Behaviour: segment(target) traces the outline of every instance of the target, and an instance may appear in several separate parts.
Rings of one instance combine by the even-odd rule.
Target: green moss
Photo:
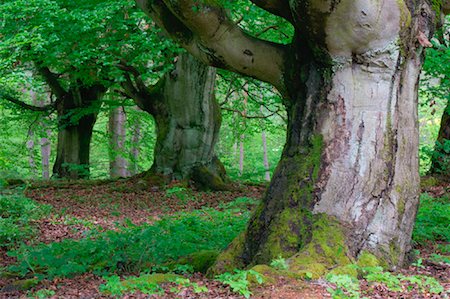
[[[353,264],[347,264],[349,265],[339,266],[333,269],[329,272],[329,274],[336,275],[348,275],[355,278],[358,278],[358,273],[357,266]]]
[[[408,28],[411,24],[411,14],[409,10],[404,1],[405,0],[397,0],[397,3],[400,10],[400,27],[403,29]]]
[[[10,288],[11,290],[22,291],[28,290],[32,288],[38,284],[39,283],[38,279],[34,278],[30,278],[32,279],[28,279],[15,281],[10,285]]]
[[[172,262],[166,265],[170,270],[177,265],[183,265],[187,264],[193,267],[194,272],[206,273],[209,268],[213,265],[217,258],[220,253],[214,250],[201,250],[203,251],[196,252],[189,255],[181,258],[174,262]]]
[[[441,13],[441,9],[443,4],[443,1],[441,0],[431,0],[432,8],[435,12],[436,13],[436,17],[439,18]]]
[[[257,265],[253,267],[250,269],[262,275],[263,280],[263,284],[273,284],[276,282],[276,278],[280,275],[279,271],[267,265]],[[257,281],[256,277],[250,273],[247,278],[250,283],[255,285],[259,284]]]
[[[138,284],[144,282],[150,284],[155,284],[155,285],[159,284],[173,281],[177,278],[182,276],[170,273],[152,273],[154,274],[142,275],[139,277],[134,277],[123,280],[121,283],[124,287],[128,288],[132,288]]]
[[[312,236],[311,240],[303,249],[303,250],[291,258],[289,262],[290,266],[290,270],[294,272],[307,274],[308,273],[312,274],[313,278],[317,278],[323,275],[331,269],[341,266],[349,265],[351,262],[347,255],[348,249],[345,243],[345,238],[343,229],[339,223],[334,218],[324,214],[314,215],[314,221],[312,229]]]
[[[439,180],[434,177],[429,177],[425,178],[422,178],[420,184],[422,189],[433,187],[439,185]]]
[[[214,277],[219,274],[227,272],[233,272],[234,269],[243,269],[244,265],[241,259],[243,252],[243,247],[245,236],[245,231],[238,236],[232,242],[217,258],[214,264],[208,269],[207,274],[208,277]]]
[[[365,250],[363,250],[359,255],[356,263],[360,268],[369,267],[375,267],[380,266],[380,262],[378,258],[376,256]]]

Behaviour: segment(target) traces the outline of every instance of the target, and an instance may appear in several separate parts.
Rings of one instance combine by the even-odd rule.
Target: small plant
[[[41,299],[45,299],[53,296],[57,293],[55,291],[47,289],[41,289],[35,292],[30,295],[31,298]]]
[[[9,255],[17,258],[17,264],[9,266],[8,270],[23,276],[29,273],[33,273],[41,278],[69,277],[83,273],[90,272],[99,275],[106,275],[116,273],[127,273],[138,272],[156,265],[163,265],[170,261],[175,261],[184,256],[203,250],[223,250],[240,232],[244,230],[250,214],[247,210],[238,215],[230,210],[222,211],[211,209],[203,209],[185,213],[179,213],[171,216],[165,217],[151,225],[146,224],[137,226],[118,227],[116,231],[97,232],[90,235],[91,237],[78,240],[66,239],[59,242],[30,246],[24,245],[17,249],[10,251]],[[175,270],[182,273],[191,271],[186,266],[181,266]]]
[[[179,199],[180,201],[185,202],[189,200],[193,199],[193,198],[188,189],[183,187],[177,186],[176,186],[166,190],[166,195],[167,197],[171,197],[173,196]]]
[[[448,197],[434,198],[425,193],[421,195],[420,204],[413,233],[413,240],[420,244],[424,244],[428,241],[439,241],[450,242],[450,201]]]
[[[127,291],[127,287],[124,286],[121,281],[119,276],[115,275],[113,276],[107,277],[103,277],[106,281],[106,283],[99,286],[99,290],[100,292],[114,296],[119,296],[123,294],[123,293]]]
[[[249,298],[252,293],[249,289],[248,275],[254,276],[256,280],[259,284],[263,283],[263,279],[260,273],[253,270],[239,270],[235,269],[233,274],[228,272],[216,276],[216,279],[224,284],[231,286],[232,291],[238,293],[242,295],[246,298]]]
[[[278,270],[288,270],[289,267],[286,261],[283,257],[279,256],[278,258],[271,261],[270,266]]]
[[[333,299],[360,299],[360,288],[359,281],[355,278],[348,275],[338,275],[330,274],[325,277],[329,282],[336,285],[336,288],[332,288],[330,287],[326,290],[331,294]]]
[[[116,275],[108,277],[104,277],[106,284],[99,285],[99,291],[106,294],[116,296],[120,296],[126,293],[133,293],[136,291],[140,291],[141,293],[150,295],[153,294],[161,294],[163,290],[159,283],[166,282],[170,281],[175,279],[175,277],[169,274],[146,274],[138,277],[132,276],[128,277],[123,281]]]
[[[0,247],[14,247],[19,241],[23,241],[31,238],[35,231],[33,223],[36,220],[40,219],[49,214],[52,206],[39,204],[32,200],[20,194],[4,195],[0,195]]]
[[[208,288],[205,286],[201,286],[194,282],[192,282],[187,278],[178,277],[172,282],[177,285],[177,287],[173,287],[169,290],[174,293],[178,293],[181,291],[180,288],[188,288],[192,287],[193,290],[195,294],[201,293],[208,292]]]
[[[430,256],[430,260],[434,262],[441,263],[445,263],[450,264],[450,257],[441,255],[439,254],[433,254]]]

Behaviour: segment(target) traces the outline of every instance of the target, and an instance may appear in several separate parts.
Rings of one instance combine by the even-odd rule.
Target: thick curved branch
[[[194,56],[206,64],[211,66],[223,68],[270,83],[283,93],[286,89],[284,83],[283,77],[287,47],[282,45],[255,38],[245,33],[229,19],[224,9],[216,4],[199,4],[194,0],[175,0],[171,1],[155,0],[136,0],[139,6],[172,38],[176,40]]]
[[[48,67],[37,66],[37,70],[42,76],[52,91],[54,95],[58,98],[60,98],[64,97],[67,93],[67,92],[58,81],[58,77],[56,74],[52,73]]]
[[[261,8],[273,14],[281,17],[292,23],[293,23],[293,20],[288,0],[250,0],[252,3]]]
[[[17,105],[25,109],[33,111],[45,112],[49,112],[55,109],[56,104],[54,103],[44,106],[36,106],[28,104],[10,95],[11,94],[4,93],[0,91],[0,99],[4,99]]]

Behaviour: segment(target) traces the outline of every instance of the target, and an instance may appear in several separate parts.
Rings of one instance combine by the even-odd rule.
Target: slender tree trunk
[[[244,145],[245,135],[244,133],[240,135],[239,148],[239,176],[240,178],[243,174],[244,170],[244,160],[245,150]],[[248,84],[246,83],[243,88],[243,93],[244,97],[243,102],[244,108],[243,113],[244,123],[246,120],[245,118],[247,114],[248,93]]]
[[[37,168],[35,150],[35,129],[34,124],[29,127],[28,132],[28,139],[26,145],[26,146],[28,153],[28,159],[30,170],[34,177],[36,177],[37,172]],[[22,93],[28,93],[32,100],[34,106],[35,105],[36,107],[37,101],[37,96],[35,92],[34,91],[25,89]]]
[[[244,146],[245,134],[241,134],[240,136],[239,147],[239,172],[238,176],[240,177],[243,175],[244,167],[244,159],[245,151]]]
[[[51,139],[52,131],[49,129],[45,129],[46,125],[42,123],[42,125],[45,130],[45,132],[46,136],[41,138],[40,142],[41,148],[41,157],[42,175],[43,179],[49,179],[50,177],[50,165],[51,143]]]
[[[401,1],[390,0],[379,2],[352,1],[346,0],[328,8],[311,1],[298,1],[293,11],[304,14],[294,18],[301,21],[304,31],[299,32],[291,50],[293,55],[286,68],[290,98],[285,100],[288,116],[287,141],[265,198],[251,219],[245,233],[235,240],[211,269],[213,273],[260,263],[268,263],[277,256],[289,257],[290,270],[299,273],[312,273],[315,278],[334,268],[344,266],[358,259],[366,261],[368,256],[381,265],[393,268],[403,265],[411,248],[411,236],[418,203],[419,187],[418,160],[417,87],[423,56],[418,37],[430,35],[434,12],[425,1],[420,7],[408,7]],[[410,11],[412,16],[411,27],[408,23]],[[349,21],[343,27],[342,20]]]
[[[440,127],[433,156],[432,157],[432,164],[430,170],[430,174],[442,175],[450,179],[450,100],[449,100],[445,109],[442,116]]]
[[[157,138],[154,153],[154,161],[149,174],[161,175],[171,180],[184,180],[189,179],[195,182],[198,187],[216,190],[228,189],[228,180],[223,165],[216,156],[214,148],[217,141],[221,122],[220,108],[214,96],[215,70],[198,61],[188,54],[183,54],[178,57],[175,69],[164,76],[145,99],[135,97],[139,107],[153,115],[155,119]]]
[[[130,174],[131,176],[135,175],[140,172],[139,171],[138,161],[140,153],[141,130],[141,125],[139,121],[139,119],[136,119],[132,125],[131,150],[131,157]]]
[[[125,112],[123,107],[119,107],[110,111],[109,120],[110,148],[110,175],[112,178],[125,177],[129,177],[128,166],[128,160],[124,157],[125,151],[126,129],[125,125],[126,123],[126,117]]]
[[[261,134],[263,149],[263,163],[265,171],[265,176],[264,176],[266,181],[270,181],[270,171],[268,158],[267,145],[266,132],[264,128]],[[263,108],[261,105],[260,108],[261,113],[263,112]]]

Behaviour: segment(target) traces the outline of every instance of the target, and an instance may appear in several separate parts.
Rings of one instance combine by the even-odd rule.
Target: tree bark
[[[132,125],[131,149],[131,160],[130,171],[130,175],[133,176],[139,173],[139,168],[138,161],[140,153],[141,130],[141,124],[139,120],[140,119],[135,119],[135,120]]]
[[[126,117],[125,112],[123,107],[117,107],[110,111],[109,120],[110,148],[110,178],[118,178],[122,177],[124,178],[129,176],[128,166],[128,162],[125,156],[125,151],[126,129],[125,125],[126,123]]]
[[[266,132],[264,128],[261,134],[263,150],[263,163],[265,172],[264,176],[265,180],[269,182],[270,180],[270,171],[268,158],[267,143]],[[262,115],[263,112],[263,106],[260,106],[260,111]]]
[[[139,107],[153,116],[155,120],[157,138],[154,153],[154,160],[149,174],[162,176],[170,180],[191,180],[200,188],[219,190],[228,189],[228,181],[223,165],[216,156],[214,148],[217,141],[221,122],[220,108],[214,97],[215,69],[206,66],[188,54],[183,54],[178,57],[174,70],[165,74],[156,86],[136,96],[138,92],[130,92],[130,86],[128,86],[128,93],[137,103]]]
[[[41,138],[40,142],[41,148],[41,157],[42,175],[43,179],[49,179],[50,177],[50,164],[51,144],[51,140],[52,130],[48,129],[46,124],[42,123],[42,125],[45,130],[45,132],[46,136]]]
[[[287,138],[283,153],[265,197],[250,221],[247,230],[235,240],[218,259],[210,272],[232,271],[233,268],[266,263],[279,256],[288,257],[289,270],[299,273],[312,273],[315,278],[337,267],[343,267],[352,262],[372,260],[377,264],[392,268],[404,265],[411,247],[411,235],[418,204],[419,185],[418,162],[417,88],[423,58],[423,47],[431,36],[436,18],[436,10],[426,0],[410,1],[385,0],[381,1],[353,0],[329,1],[304,1],[289,1],[296,34],[288,50],[275,46],[269,51],[255,53],[255,66],[273,70],[271,75],[281,73],[282,83],[270,76],[246,69],[248,75],[274,84],[285,97],[285,104],[288,115]],[[210,50],[222,47],[222,43],[237,44],[239,49],[253,45],[240,36],[220,36],[226,39],[216,43],[216,35],[210,31],[233,26],[229,24],[222,9],[203,2],[199,13],[188,9],[198,2],[191,0],[164,0],[160,2],[143,1],[138,1],[144,10],[154,8],[149,14],[155,17],[155,12],[167,12],[166,8],[187,27],[189,33],[196,38],[186,39],[183,45],[195,55],[202,56],[195,43],[207,44],[210,55],[221,54]],[[240,57],[222,55],[226,65]],[[205,22],[213,21],[216,26],[206,28]],[[279,66],[278,59],[284,59],[283,67]],[[263,56],[265,65],[259,65]]]
[[[433,156],[432,157],[432,164],[430,170],[430,174],[441,175],[445,177],[450,178],[450,100],[449,100],[445,109],[442,116],[440,127]]]
[[[97,85],[86,87],[72,87],[68,92],[64,93],[57,106],[58,124],[58,133],[56,159],[53,168],[53,176],[59,178],[77,179],[82,178],[89,178],[90,144],[93,132],[93,128],[97,117],[99,106],[99,101],[107,89],[103,86]]]

